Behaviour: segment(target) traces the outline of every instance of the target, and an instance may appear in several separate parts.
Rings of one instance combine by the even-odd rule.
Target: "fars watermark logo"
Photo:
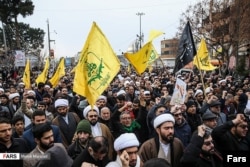
[[[224,155],[223,159],[224,163],[224,166],[229,167],[249,167],[249,164],[248,166],[250,159],[249,160],[250,156],[250,152],[236,151],[234,152],[228,152]]]
[[[0,153],[0,160],[20,160],[20,153]]]

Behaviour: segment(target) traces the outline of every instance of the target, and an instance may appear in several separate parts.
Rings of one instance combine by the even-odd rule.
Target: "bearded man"
[[[168,161],[171,165],[172,166],[176,167],[180,167],[180,161],[179,161],[182,156],[183,152],[183,145],[181,141],[177,138],[174,137],[174,127],[175,121],[174,117],[170,114],[161,114],[155,118],[154,121],[154,127],[158,135],[159,136],[153,137],[155,138],[150,139],[143,143],[139,150],[139,155],[144,164],[147,160],[149,160],[153,158],[162,158]]]
[[[37,145],[29,154],[24,157],[23,163],[23,167],[29,167],[34,166],[42,159],[38,156],[40,155],[40,156],[45,153],[48,149],[54,146],[54,140],[53,131],[51,126],[49,123],[45,122],[37,125],[33,127],[33,130],[32,130],[35,141]]]

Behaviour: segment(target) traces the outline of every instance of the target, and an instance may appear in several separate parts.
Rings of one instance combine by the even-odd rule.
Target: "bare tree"
[[[250,21],[250,11],[249,0],[202,0],[202,1],[194,5],[187,8],[186,12],[182,13],[180,21],[180,26],[178,36],[187,21],[190,21],[194,38],[197,43],[199,42],[201,38],[205,39],[211,54],[216,52],[217,52],[218,48],[221,48],[220,56],[225,64],[226,70],[229,64],[229,60],[231,56],[235,56],[238,61],[239,50],[249,44],[249,37],[250,25],[248,24]],[[212,56],[216,56],[215,54]]]

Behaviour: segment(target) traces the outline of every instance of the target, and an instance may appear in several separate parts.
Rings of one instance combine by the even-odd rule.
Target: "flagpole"
[[[203,76],[202,72],[200,68],[200,62],[198,60],[198,56],[196,55],[195,57],[198,63],[199,68],[198,66],[198,68],[200,75],[203,88],[203,90],[205,98],[206,100],[205,86],[203,78]]]

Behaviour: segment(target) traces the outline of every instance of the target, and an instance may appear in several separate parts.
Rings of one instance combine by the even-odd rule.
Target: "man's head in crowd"
[[[175,121],[174,117],[170,114],[162,114],[158,116],[154,119],[154,127],[158,135],[161,142],[165,144],[167,144],[173,141],[174,137],[174,127]]]
[[[171,111],[170,111],[172,114],[175,120],[175,124],[178,125],[179,125],[183,124],[184,120],[183,114],[181,108],[181,106],[177,105],[171,107]]]
[[[44,102],[48,105],[50,105],[52,102],[51,95],[47,93],[43,95],[43,102]]]
[[[210,155],[214,153],[215,150],[213,140],[211,134],[206,133],[203,137],[204,139],[204,141],[201,149],[203,150],[201,151],[207,155],[207,154],[209,155],[210,153]]]
[[[196,110],[197,110],[195,103],[193,100],[188,100],[190,101],[187,101],[186,106],[187,108],[186,112],[191,115],[196,114]]]
[[[119,156],[123,156],[121,155],[125,153],[124,152],[128,154],[129,166],[131,167],[135,167],[137,163],[138,153],[137,155],[139,144],[139,142],[137,138],[134,133],[124,133],[117,138],[114,143],[114,148],[118,155]]]
[[[67,99],[57,99],[55,102],[55,107],[58,114],[64,117],[67,115],[69,108],[69,103]]]
[[[17,134],[21,134],[25,131],[24,130],[25,125],[24,127],[25,124],[24,117],[20,115],[15,115],[17,116],[14,116],[12,120],[12,124],[14,128],[17,133]]]
[[[221,111],[221,103],[218,101],[212,101],[209,105],[209,107],[210,111],[216,114],[217,116]]]
[[[98,136],[93,138],[89,141],[88,146],[87,148],[89,153],[92,157],[92,158],[96,160],[96,161],[103,160],[104,157],[107,156],[109,146],[108,145],[108,140],[103,136]]]
[[[11,143],[12,129],[11,125],[11,121],[9,119],[2,117],[0,119],[0,143],[6,145],[4,146],[9,146]]]
[[[45,151],[54,146],[54,138],[52,128],[50,124],[48,123],[42,123],[40,124],[39,124],[34,127],[33,127],[32,131],[35,141],[39,148],[40,149],[45,152]]]
[[[102,96],[99,96],[96,102],[96,106],[100,109],[99,110],[104,107],[106,106],[107,100],[106,96],[100,95]]]
[[[120,108],[124,106],[126,101],[125,98],[125,96],[121,94],[120,96],[119,94],[116,98],[117,100],[117,104],[118,108]]]
[[[88,120],[81,120],[78,124],[76,130],[77,137],[80,143],[80,144],[85,145],[86,145],[92,135],[92,132],[90,124]]]
[[[32,121],[33,125],[36,125],[41,124],[46,122],[46,115],[44,111],[43,110],[39,110],[39,109],[35,111],[34,111],[32,115]]]
[[[130,126],[132,122],[132,118],[129,112],[125,111],[121,113],[120,116],[120,122],[123,126],[130,127]]]
[[[98,121],[99,114],[99,110],[97,106],[94,105],[92,109],[91,105],[88,105],[88,106],[84,108],[83,113],[83,115],[85,118],[86,119],[90,122],[91,125],[96,125],[96,124]]]
[[[208,109],[206,111],[202,116],[203,124],[208,127],[212,129],[214,129],[217,125],[217,115],[213,113]]]
[[[111,114],[111,112],[109,108],[107,107],[103,107],[102,109],[101,107],[100,114],[101,119],[106,121],[110,120]]]

